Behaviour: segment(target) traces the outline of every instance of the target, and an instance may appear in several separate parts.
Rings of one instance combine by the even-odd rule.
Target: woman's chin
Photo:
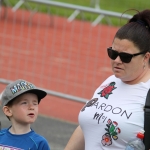
[[[115,73],[114,74],[116,78],[121,78],[123,76],[121,74]]]

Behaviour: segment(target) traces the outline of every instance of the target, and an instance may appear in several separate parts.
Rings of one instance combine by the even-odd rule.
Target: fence
[[[7,17],[5,19],[1,19],[1,43],[0,41],[1,47],[0,49],[1,53],[1,66],[2,66],[0,70],[2,79],[13,80],[19,78],[27,79],[33,82],[38,82],[38,86],[55,91],[85,98],[91,97],[94,90],[107,76],[110,73],[108,59],[105,50],[111,43],[113,35],[117,28],[100,25],[94,28],[91,26],[90,22],[75,20],[70,23],[63,17],[53,16],[48,12],[44,14],[38,13],[32,15],[33,11],[19,10],[13,13],[11,9],[8,9]],[[32,2],[45,5],[61,7],[69,9],[98,14],[120,17],[120,13],[111,12],[97,9],[74,5],[51,1],[32,0]],[[28,24],[31,14],[32,16],[32,21]],[[53,21],[54,26],[50,26],[50,21]],[[124,18],[129,18],[129,15],[125,15]],[[69,99],[73,99],[69,95]]]
[[[94,90],[107,76],[110,71],[108,66],[108,61],[105,50],[111,43],[113,33],[116,31],[117,28],[100,25],[95,28],[92,27],[89,22],[78,21],[68,22],[68,19],[56,16],[52,16],[49,12],[43,14],[32,11],[20,10],[15,9],[14,13],[14,6],[13,9],[9,8],[7,11],[8,13],[5,19],[1,19],[1,36],[0,34],[1,42],[1,66],[3,66],[0,70],[1,74],[1,78],[0,82],[6,84],[11,82],[7,80],[13,80],[19,78],[27,79],[33,82],[38,82],[38,86],[40,86],[47,89],[48,94],[82,102],[84,102],[91,97]],[[119,13],[75,5],[52,1],[28,0],[37,4],[67,8],[68,9],[77,10],[81,12],[88,12],[106,16],[120,17],[122,15]],[[131,15],[123,15],[123,18],[128,19]],[[3,13],[4,9],[1,13],[1,17],[3,17],[2,13]],[[50,26],[50,22],[55,25]],[[24,1],[19,1],[23,4]],[[30,24],[27,23],[31,20]],[[100,46],[102,50],[99,50]]]
[[[13,80],[20,78],[22,78],[34,83],[38,86],[47,90],[49,95],[61,97],[60,101],[66,104],[63,99],[67,99],[81,102],[85,102],[92,97],[94,91],[101,83],[104,80],[111,74],[111,70],[108,57],[107,58],[106,48],[110,46],[114,35],[118,28],[111,26],[99,24],[94,27],[91,24],[90,20],[93,20],[93,15],[102,15],[106,17],[120,17],[122,13],[117,13],[115,12],[81,6],[53,1],[43,0],[26,0],[28,5],[30,5],[32,9],[28,10],[22,9],[17,9],[13,12],[11,7],[1,7],[0,33],[0,83],[6,84]],[[86,13],[90,13],[90,19],[88,19],[84,16],[84,20],[80,19],[73,20],[69,23],[68,19],[69,13],[72,13],[76,10]],[[63,9],[64,16],[59,17],[60,9]],[[121,17],[125,19],[130,18],[130,15],[125,14]],[[53,96],[51,102],[51,107],[53,107],[52,103],[57,102]],[[44,8],[46,8],[44,14],[39,12]],[[55,15],[51,12],[55,6]],[[38,5],[36,7],[32,7],[34,3]],[[4,88],[0,85],[0,91]]]

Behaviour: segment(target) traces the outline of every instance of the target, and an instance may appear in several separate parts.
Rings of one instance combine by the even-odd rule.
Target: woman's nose
[[[118,57],[113,61],[118,62],[122,62],[120,58],[120,56],[116,56]]]

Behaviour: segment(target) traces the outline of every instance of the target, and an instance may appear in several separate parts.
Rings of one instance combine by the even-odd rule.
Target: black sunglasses
[[[123,52],[119,52],[115,50],[112,49],[112,47],[108,47],[110,48],[107,48],[108,56],[113,60],[114,60],[119,56],[122,62],[127,63],[129,63],[134,56],[140,55],[146,53],[144,52],[140,52],[135,54],[131,54]]]

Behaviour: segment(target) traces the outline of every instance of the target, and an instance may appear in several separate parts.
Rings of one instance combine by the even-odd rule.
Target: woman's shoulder
[[[106,79],[101,85],[105,84],[106,82],[107,84],[113,82],[117,82],[122,81],[120,79],[115,77],[115,75],[112,75],[107,78]]]
[[[106,80],[111,79],[111,80],[114,79],[114,80],[119,79],[115,77],[117,76],[113,75],[110,75],[109,78],[108,76]]]
[[[112,75],[107,78],[105,79],[107,80],[103,80],[105,81],[101,83],[96,90],[100,89],[98,88],[103,88],[109,85],[114,83],[115,84],[119,82],[121,82],[121,80],[120,79],[115,77],[115,75]]]

